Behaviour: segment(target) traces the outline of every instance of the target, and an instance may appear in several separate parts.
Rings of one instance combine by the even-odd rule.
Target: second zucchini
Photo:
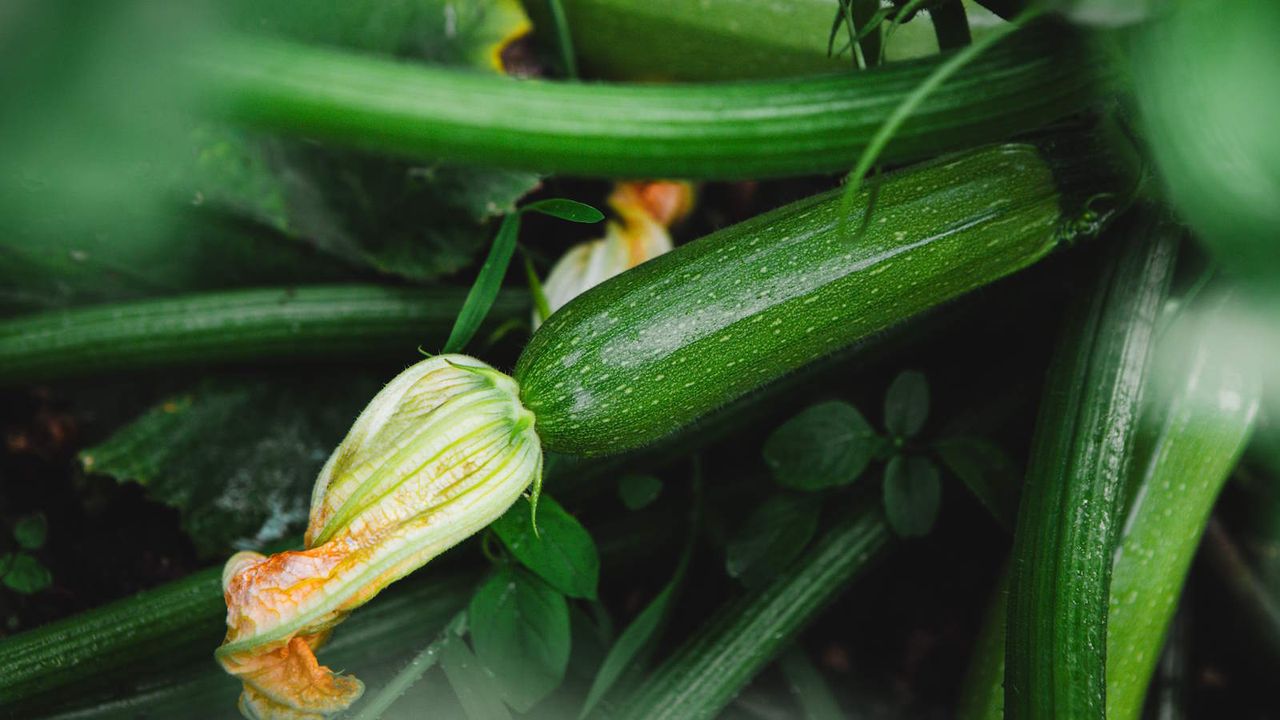
[[[1108,214],[1088,209],[1088,198],[1116,187],[1116,173],[1092,174],[1107,165],[1082,149],[1008,143],[946,158],[884,177],[870,219],[862,218],[870,199],[864,191],[852,217],[843,214],[839,190],[817,195],[707,236],[597,286],[552,315],[531,340],[514,371],[526,406],[536,414],[539,433],[548,449],[569,454],[600,455],[642,446],[767,382],[835,350],[1038,261],[1062,241],[1094,232]]]

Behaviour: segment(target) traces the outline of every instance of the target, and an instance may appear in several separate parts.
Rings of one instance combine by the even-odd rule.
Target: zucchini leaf
[[[590,533],[554,499],[545,493],[540,496],[537,516],[538,526],[535,532],[532,515],[525,503],[518,502],[490,526],[514,557],[523,565],[566,596],[596,600],[599,572],[599,557],[595,543]]]
[[[183,527],[204,557],[222,555],[233,549],[260,549],[297,533],[307,522],[311,486],[323,463],[378,385],[378,377],[347,373],[340,384],[321,373],[285,376],[268,374],[207,379],[189,391],[170,396],[101,443],[80,452],[79,460],[84,470],[143,485],[152,498],[180,510]]]
[[[497,681],[501,696],[516,710],[525,712],[553,691],[564,678],[570,651],[570,630],[568,606],[563,595],[537,577],[518,567],[505,565],[496,569],[472,597],[468,612],[468,620],[476,655]]]

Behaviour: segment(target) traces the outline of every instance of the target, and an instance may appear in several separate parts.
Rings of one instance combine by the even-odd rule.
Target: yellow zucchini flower
[[[461,355],[441,355],[424,360],[404,371],[375,396],[322,469],[314,487],[304,550],[278,553],[269,557],[250,552],[239,552],[228,561],[223,574],[228,633],[216,656],[221,665],[245,684],[239,705],[245,717],[264,720],[317,720],[344,709],[360,697],[364,686],[356,678],[338,674],[319,664],[314,654],[340,621],[387,586],[497,519],[531,485],[540,484],[542,456],[532,414],[521,405],[515,381],[476,359]]]

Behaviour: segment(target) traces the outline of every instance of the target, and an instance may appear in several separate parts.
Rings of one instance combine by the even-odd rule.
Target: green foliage
[[[740,580],[749,587],[758,586],[770,580],[794,561],[816,533],[822,502],[820,496],[783,493],[773,495],[756,506],[730,539],[726,551],[726,568],[729,575]]]
[[[0,555],[0,583],[19,594],[30,595],[45,589],[52,583],[52,576],[49,570],[34,556],[26,552],[18,551]],[[47,535],[47,523],[43,514],[35,513],[18,519],[13,527],[12,536],[18,547],[24,550],[37,550],[44,546]]]
[[[47,521],[42,512],[21,517],[15,524],[13,530],[13,536],[21,548],[29,550],[35,550],[44,546],[47,536]]]
[[[516,711],[526,711],[556,688],[564,677],[570,650],[570,631],[568,605],[562,595],[537,577],[518,567],[504,565],[497,568],[476,592],[471,601],[468,612],[469,627],[476,655],[497,681],[501,695]]]
[[[855,407],[841,401],[830,401],[809,407],[770,434],[763,450],[765,461],[780,485],[797,490],[810,491],[847,485],[852,482],[862,473],[881,445],[880,437]]]
[[[941,500],[941,485],[938,470],[932,462],[925,458],[913,456],[905,457],[900,455],[892,458],[885,467],[883,486],[884,506],[889,523],[901,537],[918,537],[928,533],[937,517]]]
[[[79,453],[84,470],[144,486],[150,496],[181,511],[183,527],[203,555],[221,555],[234,548],[262,549],[293,534],[306,524],[311,487],[322,464],[378,385],[376,377],[347,373],[339,384],[324,373],[211,378],[197,384],[192,390],[169,397],[101,443]]]
[[[627,474],[618,480],[618,494],[624,505],[631,510],[638,510],[646,507],[656,500],[663,490],[663,483],[659,478],[648,474]]]
[[[588,205],[567,199],[548,199],[532,203],[515,212],[508,213],[503,219],[489,252],[466,299],[442,353],[457,353],[463,350],[484,321],[499,293],[516,246],[519,233],[521,215],[526,212],[535,212],[577,223],[597,223],[605,217],[600,211]]]
[[[0,557],[0,582],[12,590],[21,594],[34,594],[48,587],[52,582],[51,574],[35,557],[23,552],[8,553]]]
[[[596,546],[589,532],[552,497],[543,493],[539,499],[536,532],[531,514],[523,502],[517,502],[491,526],[505,546],[518,561],[558,591],[570,597],[594,600],[597,594],[599,559]]]
[[[441,666],[468,720],[508,720],[511,716],[502,700],[504,687],[467,646],[463,640],[455,639],[445,644],[441,652]],[[519,672],[519,668],[509,667],[510,671]]]
[[[926,379],[922,373],[915,371],[905,371],[898,374],[888,388],[885,399],[884,421],[887,431],[896,437],[911,438],[918,434],[927,419],[929,412],[929,391]]]
[[[1021,475],[1007,454],[998,446],[982,437],[962,436],[941,440],[932,447],[947,469],[962,481],[1002,526],[1011,530],[1015,520]]]

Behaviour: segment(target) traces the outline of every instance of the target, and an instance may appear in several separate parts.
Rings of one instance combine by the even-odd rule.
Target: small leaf
[[[619,496],[626,507],[631,510],[639,510],[651,504],[661,493],[663,486],[662,481],[654,476],[646,474],[632,474],[622,477],[619,481],[618,490]]]
[[[726,554],[726,568],[729,575],[740,580],[749,587],[754,587],[774,577],[798,557],[816,532],[821,506],[819,497],[814,495],[778,494],[770,498],[756,508],[729,541]]]
[[[440,657],[441,667],[468,720],[508,720],[512,717],[501,700],[500,688],[494,678],[471,651],[461,637],[451,637],[444,642]]]
[[[541,580],[518,567],[505,566],[498,569],[475,593],[468,608],[469,623],[476,653],[481,661],[493,674],[506,701],[519,712],[525,712],[555,689],[563,679],[569,658],[570,634],[568,607],[565,597]]]
[[[906,371],[899,374],[890,385],[886,394],[885,405],[885,427],[892,435],[900,437],[914,437],[924,425],[929,413],[929,392],[927,382],[923,374],[916,371]]]
[[[676,592],[678,581],[673,579],[659,593],[624,630],[610,649],[593,682],[579,717],[587,717],[597,704],[631,665],[646,649],[664,624]]]
[[[45,516],[41,513],[36,513],[19,519],[13,528],[13,536],[21,548],[33,550],[41,548],[45,543],[47,535],[47,524]]]
[[[551,309],[544,290],[544,286],[538,276],[531,257],[522,247],[522,252],[526,277],[538,321],[543,323],[551,314]]]
[[[560,198],[552,198],[531,203],[521,208],[521,212],[536,212],[572,222],[590,224],[599,222],[604,219],[603,213],[591,205],[568,199]]]
[[[52,581],[51,573],[34,557],[25,553],[5,555],[0,561],[0,570],[4,570],[3,584],[16,592],[23,594],[34,594],[48,587]]]
[[[945,466],[966,485],[1002,526],[1011,530],[1016,516],[1021,477],[1018,470],[1005,452],[993,443],[979,437],[957,437],[938,442],[934,447]]]
[[[699,456],[694,455],[693,489],[694,493],[693,514],[686,541],[672,578],[621,634],[609,651],[598,671],[578,716],[579,720],[588,717],[596,706],[628,671],[642,667],[666,624],[679,589],[687,571],[700,526],[701,504],[701,467]]]
[[[538,506],[538,532],[534,531],[531,514],[523,503],[517,503],[491,525],[494,531],[518,561],[559,591],[571,597],[596,599],[599,571],[599,559],[596,546],[589,532],[553,498],[543,493]]]
[[[886,466],[884,478],[884,504],[889,524],[901,537],[918,537],[928,533],[937,517],[940,505],[941,485],[938,470],[932,462],[925,458],[896,456]]]
[[[808,491],[849,484],[861,474],[881,444],[881,439],[857,409],[850,404],[838,401],[829,401],[808,408],[784,424],[771,435],[764,446],[764,458],[778,483],[789,488]]]
[[[520,224],[519,213],[511,213],[504,217],[487,256],[456,320],[442,353],[461,352],[481,325],[497,297],[515,249]]]

